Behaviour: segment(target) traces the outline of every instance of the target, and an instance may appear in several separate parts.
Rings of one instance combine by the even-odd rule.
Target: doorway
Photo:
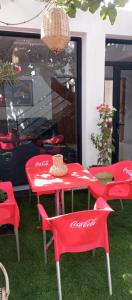
[[[116,146],[115,159],[120,161],[121,160],[132,160],[132,64],[127,65],[123,64],[122,65],[116,66],[114,69],[113,91],[113,104],[116,108],[117,110],[116,118],[114,121],[114,126],[115,146]]]
[[[132,160],[132,42],[130,41],[111,40],[107,40],[106,45],[106,56],[105,79],[105,98],[107,103],[114,106],[117,110],[113,122],[113,138],[115,146],[115,151],[113,154],[112,161],[113,163],[118,161],[125,160]]]

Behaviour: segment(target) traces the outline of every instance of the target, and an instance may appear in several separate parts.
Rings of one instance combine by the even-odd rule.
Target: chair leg
[[[123,202],[120,198],[121,209],[123,210],[124,208]]]
[[[90,209],[90,203],[91,199],[90,192],[88,189],[88,209]]]
[[[107,270],[108,278],[109,293],[110,297],[112,294],[112,284],[111,275],[110,264],[110,260],[109,253],[106,253]]]
[[[19,237],[18,228],[14,228],[15,235],[16,239],[16,243],[17,253],[18,262],[20,262],[20,250],[19,241]]]
[[[59,215],[60,213],[60,202],[59,204],[60,198],[60,192],[61,191],[57,190],[55,196],[55,203],[56,211],[56,215]]]
[[[30,188],[29,189],[29,204],[31,204],[31,196],[32,192]]]
[[[61,205],[62,214],[65,214],[65,210],[64,199],[64,191],[62,189],[61,193],[60,197],[61,197],[60,201],[61,201],[60,205]]]
[[[37,204],[41,203],[40,202],[40,199],[38,193],[37,195]],[[38,211],[38,218],[40,222],[40,215]]]
[[[71,209],[73,213],[74,207],[74,190],[72,188],[71,193],[72,193],[71,198],[72,196],[71,201]]]
[[[58,290],[58,292],[59,300],[62,300],[62,293],[61,284],[60,269],[60,265],[58,260],[56,263],[57,280]]]
[[[46,231],[43,231],[43,239],[44,253],[44,259],[46,265],[47,263],[47,255],[46,242]]]

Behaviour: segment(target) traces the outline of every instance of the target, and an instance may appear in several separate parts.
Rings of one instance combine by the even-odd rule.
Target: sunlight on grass
[[[132,274],[126,273],[124,274],[122,275],[124,276],[122,276],[124,280],[125,281],[130,282],[130,280],[132,284]]]
[[[132,244],[130,244],[130,249],[132,249]]]
[[[122,276],[127,285],[129,285],[130,286],[128,290],[130,295],[132,295],[132,274],[128,273],[124,273],[123,276]]]

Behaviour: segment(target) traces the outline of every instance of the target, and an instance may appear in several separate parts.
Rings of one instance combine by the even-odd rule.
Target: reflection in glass
[[[72,162],[77,161],[78,154],[77,143],[76,112],[76,97],[77,59],[77,46],[75,41],[70,41],[66,49],[58,55],[55,55],[48,50],[39,39],[27,38],[10,37],[0,36],[0,58],[4,61],[12,61],[12,59],[16,59],[15,63],[19,63],[22,70],[17,82],[14,86],[5,83],[1,89],[0,93],[2,96],[0,100],[0,158],[1,170],[0,175],[3,180],[11,180],[14,185],[26,184],[26,178],[24,170],[27,159],[32,156],[41,153],[48,153],[53,155],[59,153],[63,154],[65,162]]]

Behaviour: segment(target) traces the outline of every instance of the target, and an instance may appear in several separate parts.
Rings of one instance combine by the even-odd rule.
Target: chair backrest
[[[94,167],[90,167],[89,170],[91,173],[91,174],[95,176],[98,172],[109,172],[113,174],[114,178],[114,180],[124,180],[128,179],[132,177],[132,161],[126,160],[122,161],[120,161],[116,163],[106,166],[100,166]]]
[[[0,190],[6,192],[7,197],[5,201],[1,203],[0,204],[0,224],[11,224],[15,226],[17,229],[19,226],[20,217],[19,213],[19,209],[16,201],[14,195],[12,184],[11,182],[0,182]]]
[[[90,250],[99,247],[103,247],[106,253],[109,253],[109,245],[107,227],[107,217],[111,210],[104,200],[101,200],[103,203],[102,209],[98,209],[99,205],[94,210],[80,211],[67,214],[51,218],[47,218],[46,212],[44,210],[41,204],[37,205],[43,221],[42,224],[44,230],[49,230],[53,231],[54,236],[55,256],[56,261],[58,261],[61,254],[67,252],[81,252]]]
[[[0,181],[0,190],[5,191],[7,195],[7,200],[11,200],[15,201],[15,199],[13,189],[12,182],[4,182]]]
[[[107,183],[104,187],[104,191],[103,196],[105,200],[120,199],[132,199],[132,180],[130,177],[129,179],[121,180],[110,182]]]
[[[52,155],[41,154],[39,155],[33,156],[33,157],[29,159],[26,163],[25,169],[27,170],[28,169],[35,169],[33,168],[37,169],[36,168],[40,170],[44,168],[46,169],[44,170],[49,170],[49,169],[51,166],[53,162],[52,157]]]

